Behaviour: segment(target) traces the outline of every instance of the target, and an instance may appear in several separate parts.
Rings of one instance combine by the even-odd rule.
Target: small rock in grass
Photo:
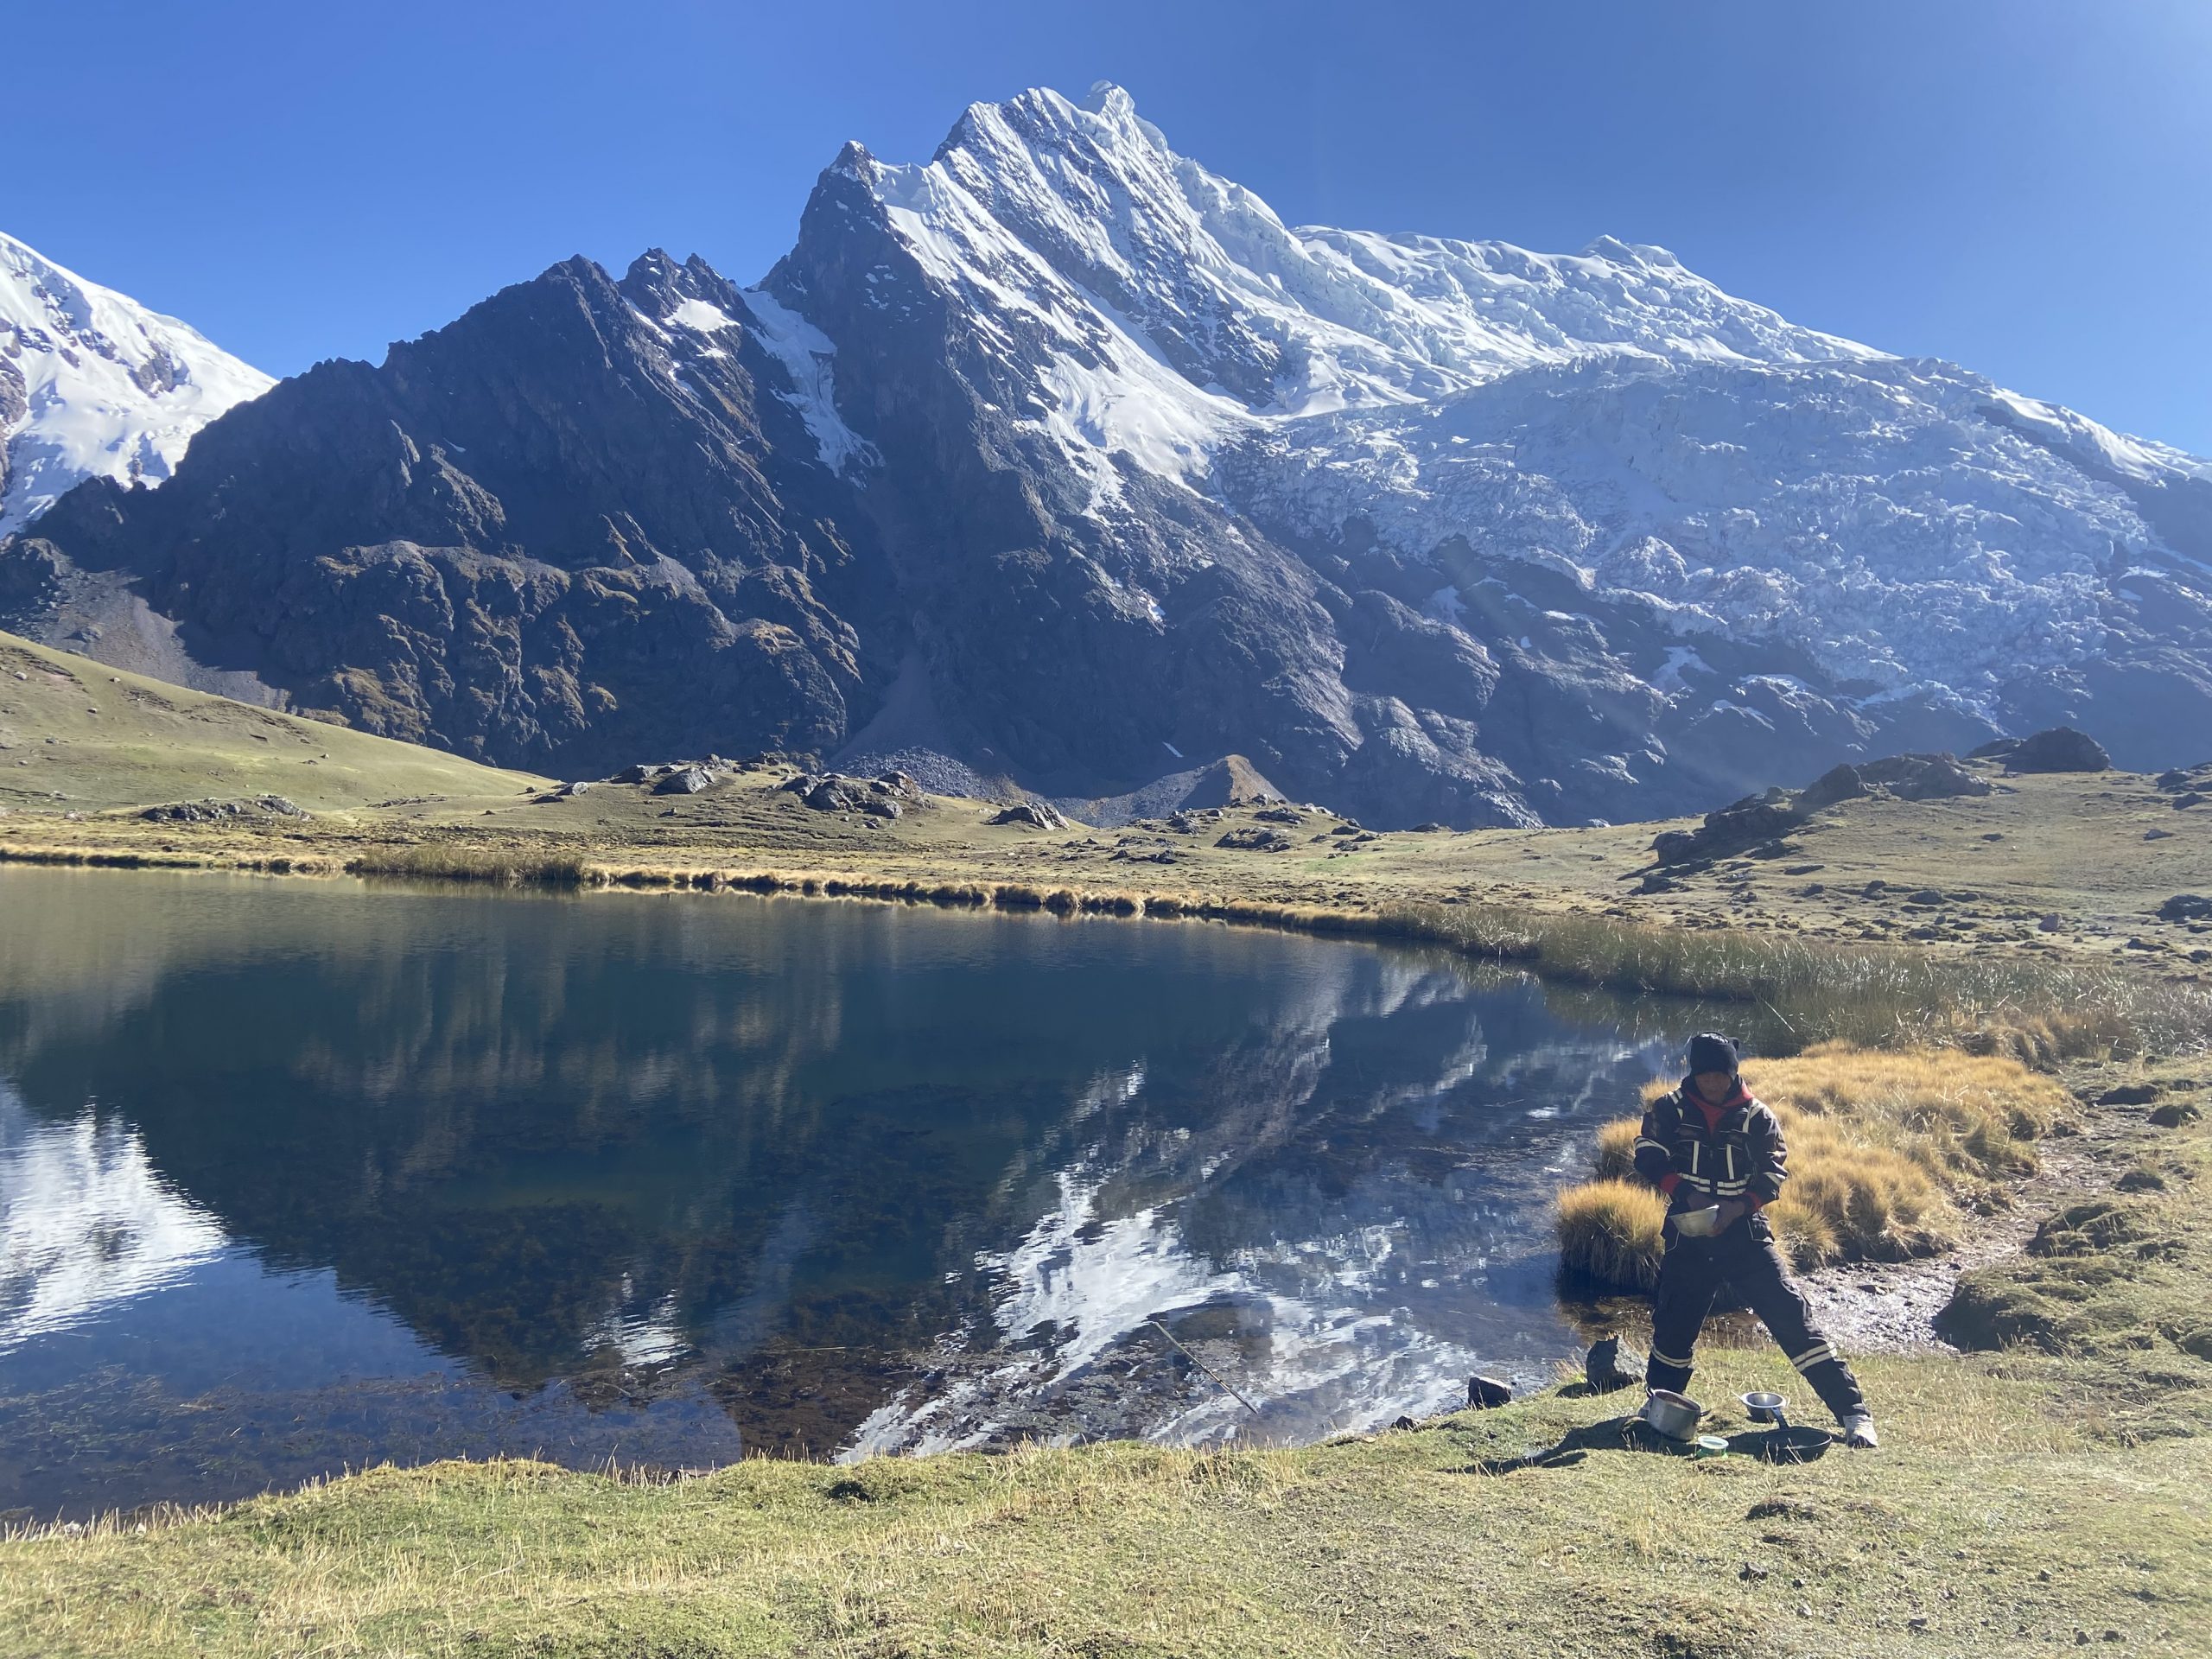
[[[2173,838],[2174,832],[2161,828],[2154,828],[2145,830],[2142,839],[2146,842]]]
[[[2196,1105],[2186,1101],[2171,1101],[2154,1108],[2149,1115],[2149,1122],[2155,1126],[2168,1128],[2177,1128],[2185,1123],[2197,1122],[2202,1115]]]
[[[2174,894],[2161,903],[2157,913],[2159,919],[2170,922],[2212,918],[2212,898],[2193,893]]]
[[[2164,1093],[2163,1086],[2153,1081],[2117,1085],[2106,1090],[2096,1097],[2095,1103],[2101,1105],[2138,1105],[2149,1103]]]
[[[1635,1384],[1642,1378],[1646,1365],[1643,1356],[1624,1348],[1618,1336],[1610,1336],[1595,1342],[1586,1352],[1585,1361],[1585,1380],[1592,1393],[1606,1393]]]
[[[1468,1402],[1471,1408],[1491,1408],[1509,1404],[1513,1397],[1510,1385],[1503,1382],[1478,1375],[1470,1377],[1468,1382]]]

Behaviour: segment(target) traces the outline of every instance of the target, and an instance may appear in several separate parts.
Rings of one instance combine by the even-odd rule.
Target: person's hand
[[[1715,1234],[1725,1232],[1749,1211],[1749,1204],[1743,1200],[1732,1199],[1720,1202],[1717,1206],[1717,1213],[1713,1230]]]

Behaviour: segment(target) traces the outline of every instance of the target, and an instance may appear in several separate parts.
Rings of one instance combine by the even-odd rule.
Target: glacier
[[[73,273],[7,234],[0,232],[0,536],[29,523],[75,485],[92,476],[156,485],[168,477],[195,433],[225,411],[269,390],[274,379],[217,347],[189,326]]]
[[[1027,383],[1036,431],[1110,489],[1114,459],[1205,488],[1271,531],[1340,547],[1349,535],[1438,571],[1440,590],[1464,574],[1460,547],[1561,572],[1583,589],[1644,600],[1681,636],[1725,630],[1792,641],[1866,697],[1937,682],[2001,723],[2008,683],[2091,662],[2109,641],[2101,596],[2116,573],[2150,565],[2202,594],[2212,563],[2212,464],[2017,393],[1945,362],[1902,358],[1787,321],[1698,276],[1665,249],[1601,238],[1577,255],[1544,255],[1506,245],[1286,225],[1259,196],[1176,153],[1122,88],[1102,81],[1078,104],[1044,88],[969,109],[930,163],[880,168],[873,185],[924,271],[985,321],[984,342],[1002,372]],[[2164,535],[2142,496],[2194,499],[2193,533]]]

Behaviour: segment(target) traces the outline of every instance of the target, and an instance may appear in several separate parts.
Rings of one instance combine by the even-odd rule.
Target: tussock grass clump
[[[376,848],[346,861],[346,873],[362,876],[381,876],[512,885],[579,886],[592,880],[592,874],[583,860],[571,856],[539,856],[516,850],[473,848],[464,843],[436,842]]]
[[[1633,1154],[1640,1127],[1637,1118],[1621,1118],[1607,1123],[1599,1130],[1593,1156],[1594,1174],[1598,1180],[1627,1180],[1634,1176]]]
[[[1657,1281],[1667,1199],[1648,1184],[1614,1177],[1567,1188],[1557,1200],[1556,1225],[1563,1258],[1570,1268],[1605,1283],[1638,1290],[1649,1290]]]
[[[2061,1085],[2010,1057],[1921,1048],[1892,1054],[1828,1042],[1788,1058],[1750,1062],[1745,1068],[1746,1085],[1776,1110],[1789,1142],[1789,1179],[1766,1217],[1800,1268],[1852,1260],[1901,1260],[1949,1248],[1960,1236],[1961,1205],[1985,1196],[1993,1183],[2036,1168],[2031,1141],[2044,1132],[2068,1103]],[[1557,1227],[1566,1265],[1605,1282],[1638,1288],[1656,1282],[1660,1243],[1657,1218],[1645,1234],[1635,1224],[1622,1190],[1646,1194],[1663,1219],[1664,1201],[1632,1175],[1638,1120],[1624,1117],[1600,1129],[1593,1158],[1594,1180],[1560,1195]],[[1647,1090],[1647,1103],[1672,1086],[1660,1082]],[[1649,1255],[1630,1249],[1640,1240]]]

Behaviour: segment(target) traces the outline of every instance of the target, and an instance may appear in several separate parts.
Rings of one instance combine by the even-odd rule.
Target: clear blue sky
[[[0,41],[16,67],[0,225],[63,264],[183,317],[231,350],[279,374],[329,355],[380,357],[385,342],[440,325],[492,290],[578,251],[617,267],[656,244],[754,281],[788,245],[813,178],[849,137],[890,161],[925,157],[966,105],[1043,83],[1078,97],[1098,77],[1121,81],[1179,149],[1262,193],[1287,220],[1503,239],[1563,251],[1604,233],[1665,245],[1721,285],[1802,321],[1901,352],[1942,355],[2123,428],[2212,454],[2212,0],[1636,0],[1631,3],[794,3],[300,0],[0,0]]]

